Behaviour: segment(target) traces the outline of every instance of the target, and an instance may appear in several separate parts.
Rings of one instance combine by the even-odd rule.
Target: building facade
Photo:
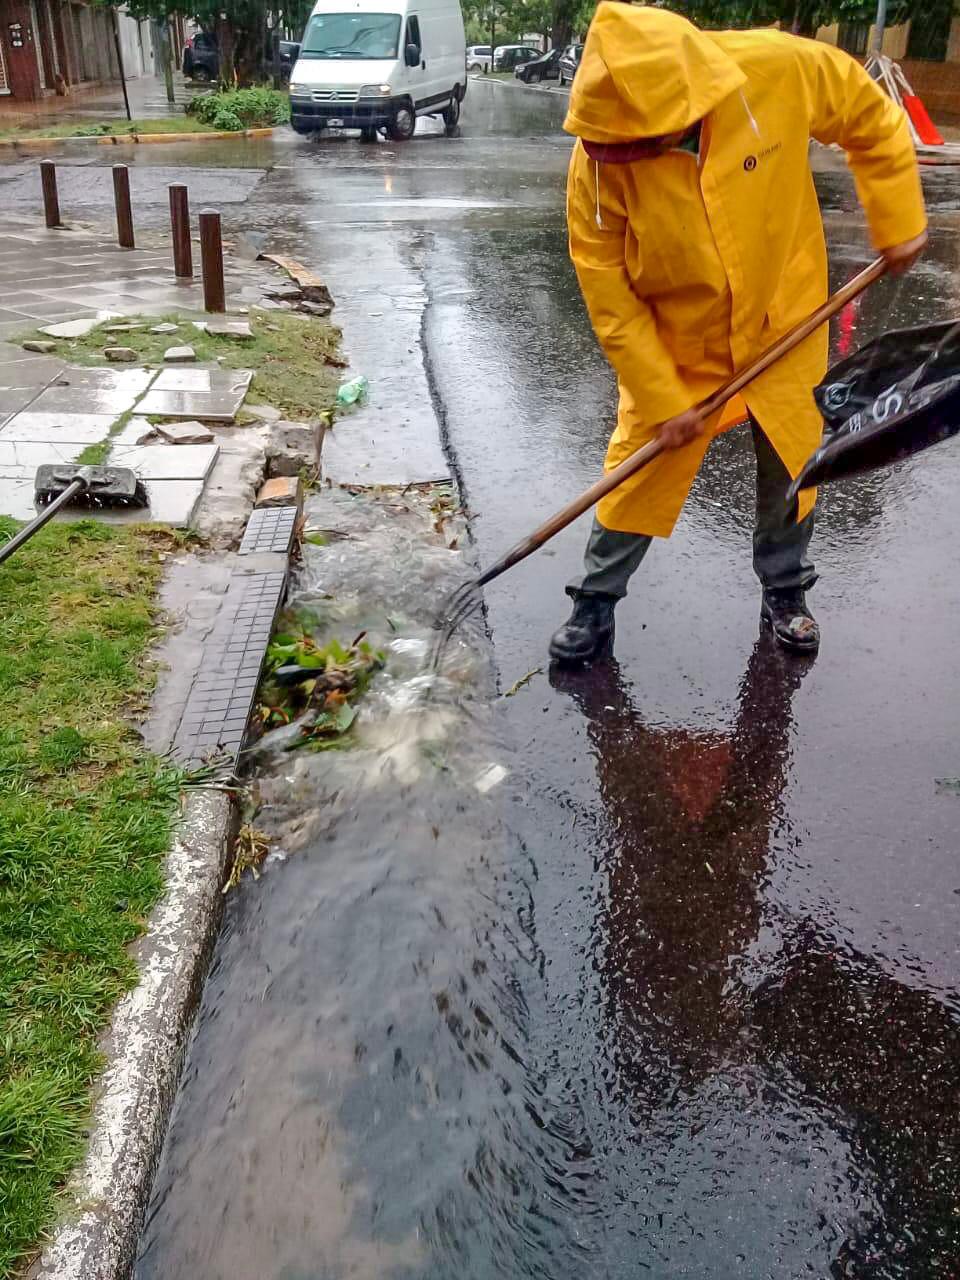
[[[65,95],[77,87],[119,78],[110,9],[73,0],[0,0],[0,102],[32,103],[54,94]],[[134,78],[159,70],[151,23],[136,21],[121,9],[117,15],[125,77]]]

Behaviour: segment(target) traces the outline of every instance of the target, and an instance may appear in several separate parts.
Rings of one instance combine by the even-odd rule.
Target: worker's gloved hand
[[[886,262],[888,274],[898,276],[908,271],[922,254],[928,242],[928,234],[926,230],[917,237],[894,246],[881,250],[882,255]]]
[[[702,417],[696,408],[692,408],[660,424],[658,431],[659,436],[667,448],[678,448],[688,443],[704,432],[704,423]]]

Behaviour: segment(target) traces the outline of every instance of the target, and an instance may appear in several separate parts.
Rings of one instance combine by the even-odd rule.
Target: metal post
[[[116,9],[111,7],[112,24],[115,49],[127,120],[131,122],[132,116],[129,101],[123,62],[117,15]]]
[[[118,164],[113,166],[113,176],[118,242],[121,247],[132,249],[135,245],[133,220],[129,184],[129,173],[126,165]]]
[[[878,0],[878,4],[873,43],[873,52],[878,56],[882,54],[882,50],[887,14],[887,0]]]
[[[169,196],[175,276],[179,279],[191,279],[193,275],[192,252],[189,215],[188,190],[184,184],[171,184],[169,188]]]
[[[44,160],[40,162],[41,179],[46,227],[55,228],[61,225],[56,172],[56,167],[53,161]]]
[[[204,307],[207,312],[221,313],[226,311],[220,213],[206,210],[199,213],[199,222],[204,302]]]

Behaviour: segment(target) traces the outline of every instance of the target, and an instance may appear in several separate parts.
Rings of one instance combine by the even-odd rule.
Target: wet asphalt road
[[[822,577],[812,598],[825,638],[815,663],[788,660],[757,635],[758,590],[750,569],[753,463],[748,440],[734,433],[714,445],[674,537],[651,553],[618,615],[617,659],[581,676],[540,675],[474,730],[512,775],[479,813],[446,778],[384,793],[231,903],[150,1215],[138,1278],[545,1277],[953,1277],[960,1273],[960,794],[936,781],[960,777],[956,708],[960,446],[947,445],[888,473],[852,481],[823,495],[814,552]],[[614,405],[613,380],[592,339],[564,251],[562,99],[503,87],[473,86],[459,140],[426,131],[405,148],[337,139],[245,148],[244,164],[265,169],[244,206],[226,211],[230,228],[270,237],[325,272],[340,299],[352,357],[407,426],[410,449],[433,468],[438,414],[447,454],[463,484],[480,561],[489,561],[597,476]],[[541,665],[586,533],[583,523],[487,592],[487,621],[502,687]],[[951,170],[924,176],[934,223],[930,255],[910,279],[876,287],[833,333],[838,350],[885,329],[957,313],[959,176]],[[837,283],[870,255],[850,181],[828,157],[819,176]],[[237,166],[236,152],[168,146],[163,165]]]

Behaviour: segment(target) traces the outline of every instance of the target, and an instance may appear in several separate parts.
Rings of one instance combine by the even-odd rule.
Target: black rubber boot
[[[551,658],[566,665],[580,665],[611,650],[614,637],[614,611],[618,597],[604,594],[588,593],[573,593],[574,607],[571,616],[554,634],[550,641],[549,652]]]
[[[819,626],[807,607],[804,589],[794,588],[790,589],[764,589],[761,610],[761,625],[769,626],[779,644],[792,652],[809,654],[817,652],[820,642]]]

